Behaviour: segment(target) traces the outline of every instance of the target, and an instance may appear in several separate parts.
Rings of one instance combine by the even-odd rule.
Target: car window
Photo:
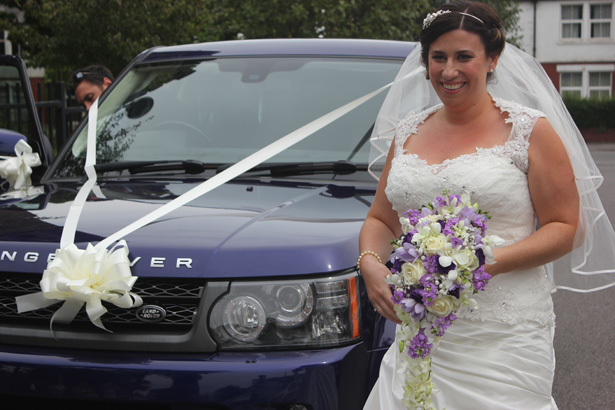
[[[260,58],[230,58],[142,65],[134,67],[114,88],[100,108],[97,132],[97,162],[137,161],[196,160],[209,164],[234,163],[306,124],[343,105],[367,94],[391,82],[400,68],[401,61],[380,59],[280,57]],[[367,163],[370,147],[366,140],[386,93],[382,93],[269,161],[282,163],[349,160],[360,163]],[[64,159],[57,172],[57,176],[69,176],[82,173],[87,127],[85,127]]]

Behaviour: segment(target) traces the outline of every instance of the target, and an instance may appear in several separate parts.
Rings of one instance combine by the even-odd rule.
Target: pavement
[[[588,143],[587,145],[589,149],[591,152],[596,151],[615,151],[615,142],[611,142],[613,143]]]

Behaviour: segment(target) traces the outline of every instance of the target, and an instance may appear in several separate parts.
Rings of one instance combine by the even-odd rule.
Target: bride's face
[[[484,96],[486,92],[487,74],[497,64],[497,58],[491,58],[486,55],[485,48],[478,35],[464,30],[460,29],[448,32],[442,35],[430,45],[428,70],[431,83],[442,101],[446,104],[458,104],[462,102],[469,103]]]

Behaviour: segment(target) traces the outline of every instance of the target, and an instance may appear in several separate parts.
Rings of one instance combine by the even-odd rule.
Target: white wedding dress
[[[436,409],[459,410],[499,410],[508,409],[529,410],[558,409],[551,395],[555,363],[553,345],[554,317],[550,282],[543,267],[511,272],[492,278],[485,291],[474,296],[479,308],[475,310],[464,308],[458,312],[459,319],[450,327],[432,356],[433,380],[438,390],[431,398]],[[437,165],[430,165],[414,154],[405,153],[403,147],[406,139],[414,133],[427,117],[442,106],[437,106],[423,113],[408,116],[397,127],[395,153],[388,179],[386,193],[394,208],[400,214],[411,208],[416,208],[432,200],[446,189],[452,194],[469,192],[472,201],[491,214],[488,233],[500,236],[509,244],[525,238],[536,230],[536,221],[527,183],[528,149],[533,126],[542,113],[517,104],[494,98],[495,105],[508,114],[507,122],[512,123],[512,131],[506,143],[489,149],[478,148],[475,153],[454,158]],[[404,374],[397,371],[400,352],[396,341],[385,355],[378,380],[364,408],[374,410],[402,409]]]

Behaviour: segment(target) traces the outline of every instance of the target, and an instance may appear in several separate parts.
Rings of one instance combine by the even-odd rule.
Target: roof
[[[242,56],[308,55],[329,56],[389,58],[405,58],[417,43],[390,40],[346,39],[260,39],[258,40],[238,40],[192,44],[154,48],[143,54],[139,60],[143,62],[151,62],[172,59],[195,59],[217,57]]]

